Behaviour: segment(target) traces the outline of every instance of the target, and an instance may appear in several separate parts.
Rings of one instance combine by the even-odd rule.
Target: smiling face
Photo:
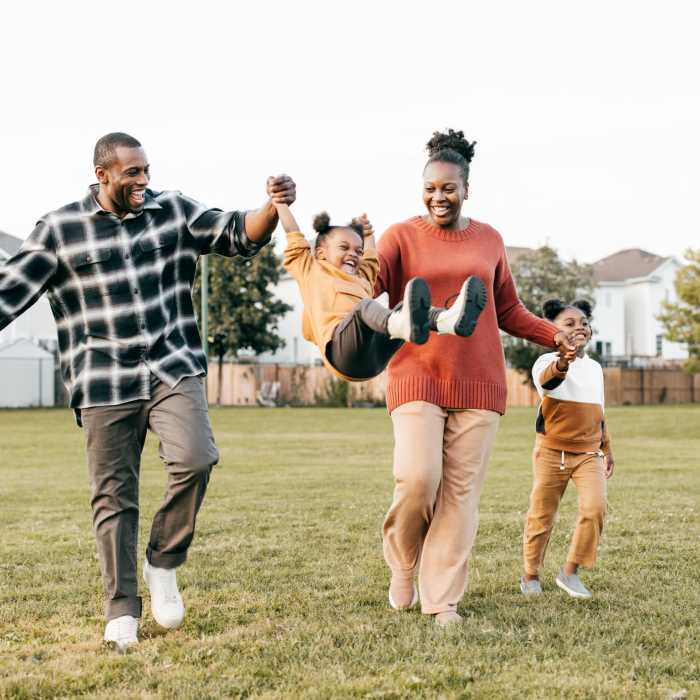
[[[592,331],[588,317],[579,309],[575,307],[565,307],[553,321],[553,322],[559,329],[567,333],[581,355],[584,349],[591,337]]]
[[[428,212],[427,221],[443,229],[458,230],[464,227],[466,223],[461,216],[462,203],[468,198],[468,183],[465,183],[461,168],[453,163],[436,161],[428,163],[424,171],[423,200]]]
[[[126,147],[120,146],[115,149],[115,159],[107,168],[99,165],[94,169],[99,183],[99,192],[98,199],[103,208],[114,213],[121,218],[130,212],[137,214],[143,209],[145,201],[145,191],[150,179],[149,165],[144,150],[139,147]]]
[[[325,261],[346,273],[352,275],[356,275],[363,253],[364,246],[362,237],[351,228],[343,227],[334,228],[323,237],[323,241],[316,247],[315,254],[317,259]]]

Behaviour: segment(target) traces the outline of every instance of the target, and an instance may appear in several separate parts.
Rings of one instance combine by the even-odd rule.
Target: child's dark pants
[[[329,362],[338,372],[354,380],[367,380],[379,375],[386,367],[390,359],[403,344],[404,340],[390,339],[387,325],[391,311],[374,300],[364,299],[357,304],[352,311],[336,328],[332,338],[326,346],[326,357]]]

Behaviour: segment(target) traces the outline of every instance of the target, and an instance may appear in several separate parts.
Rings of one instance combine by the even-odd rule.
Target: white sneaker
[[[402,306],[399,310],[393,311],[389,317],[388,324],[389,336],[393,339],[401,339],[416,344],[423,344],[427,342],[429,335],[429,312],[431,305],[431,299],[428,285],[422,278],[416,277],[409,280],[405,288]]]
[[[472,276],[465,280],[457,297],[451,307],[441,312],[437,318],[436,325],[439,334],[451,334],[466,337],[471,336],[475,329],[480,315],[486,305],[487,299],[486,287],[480,278]]]
[[[104,642],[113,643],[118,651],[123,653],[131,646],[138,644],[138,639],[137,635],[138,627],[138,620],[132,616],[124,615],[111,620],[107,623],[104,634]]]
[[[163,627],[170,629],[176,629],[182,622],[185,610],[182,598],[177,587],[176,570],[153,567],[146,559],[143,569],[143,578],[149,588],[151,599],[151,611],[156,622]]]

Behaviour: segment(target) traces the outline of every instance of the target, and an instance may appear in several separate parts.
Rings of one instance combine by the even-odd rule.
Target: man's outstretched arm
[[[0,266],[0,331],[36,302],[41,295],[47,288],[58,266],[58,259],[52,244],[48,225],[41,220],[32,233],[16,254]]]
[[[274,202],[290,204],[295,200],[296,186],[292,179],[285,175],[268,178],[266,187],[269,199],[260,209],[246,212],[240,211],[223,212],[219,209],[208,207],[179,193],[178,198],[186,219],[187,227],[194,240],[199,253],[204,255],[215,253],[225,256],[236,256],[253,257],[267,244],[278,223],[278,217]]]

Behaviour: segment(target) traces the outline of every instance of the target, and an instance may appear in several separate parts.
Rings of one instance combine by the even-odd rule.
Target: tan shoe
[[[435,620],[436,624],[443,627],[450,626],[459,623],[463,622],[463,618],[459,614],[454,611],[446,611],[435,614]]]
[[[389,590],[389,603],[392,608],[396,610],[406,610],[415,606],[419,601],[419,595],[418,590],[412,578],[408,579],[398,577],[394,575],[391,579]]]

